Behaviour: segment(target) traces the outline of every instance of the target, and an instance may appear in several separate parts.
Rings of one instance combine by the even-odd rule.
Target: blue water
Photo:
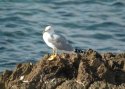
[[[125,0],[0,0],[0,71],[3,71],[5,69],[13,69],[17,63],[27,62],[28,61],[35,62],[45,54],[51,52],[51,49],[46,46],[42,38],[42,32],[47,25],[52,25],[54,29],[64,35],[72,43],[73,47],[77,47],[82,49],[86,49],[91,48],[100,52],[124,52],[125,50]]]

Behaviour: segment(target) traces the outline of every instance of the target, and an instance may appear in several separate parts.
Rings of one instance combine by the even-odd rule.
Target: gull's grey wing
[[[68,51],[73,51],[73,47],[69,44],[65,37],[59,34],[52,34],[51,37],[51,39],[49,39],[49,43],[50,42],[58,49]]]

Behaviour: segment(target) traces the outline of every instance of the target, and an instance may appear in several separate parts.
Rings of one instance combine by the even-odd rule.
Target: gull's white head
[[[46,32],[53,33],[54,31],[51,26],[47,26],[47,28],[46,26],[44,32]]]

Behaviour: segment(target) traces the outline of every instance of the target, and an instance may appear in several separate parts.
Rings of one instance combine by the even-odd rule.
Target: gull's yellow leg
[[[48,60],[54,60],[55,59],[57,55],[57,51],[54,49],[53,48],[53,53],[52,54]]]

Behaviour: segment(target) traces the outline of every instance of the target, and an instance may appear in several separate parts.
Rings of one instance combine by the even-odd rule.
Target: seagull
[[[47,59],[50,60],[54,60],[56,58],[57,54],[57,50],[72,51],[74,50],[72,46],[69,44],[68,40],[66,40],[66,38],[60,34],[56,33],[52,27],[50,26],[45,27],[45,30],[43,32],[43,39],[47,45],[51,48],[52,48],[53,52],[52,55]]]

